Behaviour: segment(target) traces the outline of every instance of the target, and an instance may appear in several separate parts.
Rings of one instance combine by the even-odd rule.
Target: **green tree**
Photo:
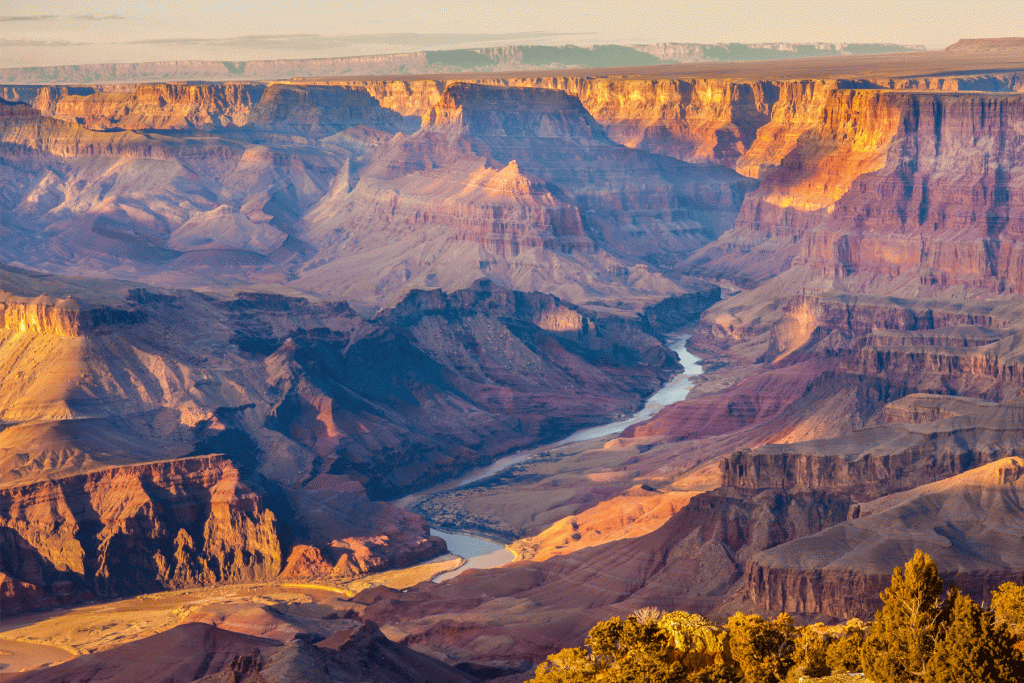
[[[936,564],[926,553],[918,549],[904,567],[894,569],[890,586],[882,593],[883,607],[876,613],[874,622],[862,648],[862,664],[865,675],[876,683],[909,683],[920,680],[925,671],[941,626],[943,585]]]
[[[814,677],[822,677],[832,672],[827,662],[827,649],[832,639],[825,633],[823,624],[819,623],[798,630],[794,640],[794,657],[795,665],[801,676]]]
[[[848,621],[842,634],[828,645],[826,656],[826,661],[829,668],[833,673],[860,672],[862,668],[861,659],[861,652],[866,634],[865,624],[859,619],[854,618]]]
[[[585,648],[566,649],[551,656],[536,669],[534,683],[577,683],[599,680],[605,683],[685,683],[688,673],[679,662],[675,661],[674,652],[670,637],[653,622],[642,623],[632,616],[624,620],[617,617],[597,624],[591,630],[585,642]]]
[[[728,634],[725,630],[710,623],[704,617],[682,611],[675,611],[662,616],[657,623],[660,630],[669,637],[674,649],[672,657],[688,671],[696,672],[709,667],[728,664],[729,660],[726,643]]]
[[[595,680],[598,672],[595,662],[590,652],[582,648],[567,648],[548,656],[546,661],[537,666],[535,678],[531,680],[538,683],[587,683]]]
[[[1004,624],[1017,641],[1024,640],[1024,586],[1009,582],[1005,582],[997,590],[992,592],[991,607],[995,614],[997,623]]]
[[[784,679],[793,663],[795,629],[791,616],[784,613],[779,615],[775,620],[769,621],[758,615],[749,615],[738,612],[729,619],[727,626],[729,633],[729,652],[742,671],[744,680],[750,683],[776,683]]]
[[[979,606],[969,597],[956,592],[951,598],[950,617],[941,634],[930,657],[928,666],[922,677],[923,683],[1010,683],[1016,681],[1024,681],[1024,662],[1013,646],[1013,640],[1005,626],[996,623],[995,615]]]

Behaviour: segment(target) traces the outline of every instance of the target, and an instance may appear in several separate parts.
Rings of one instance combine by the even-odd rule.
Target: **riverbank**
[[[594,495],[593,484],[630,484],[640,473],[623,466],[640,455],[622,451],[608,463],[606,444],[628,426],[650,419],[665,406],[685,399],[694,386],[693,379],[702,373],[701,360],[686,349],[690,334],[680,334],[670,339],[669,346],[677,355],[683,369],[647,400],[642,408],[628,418],[580,430],[552,444],[505,456],[486,467],[472,471],[455,480],[409,496],[394,502],[422,514],[434,527],[431,532],[446,539],[452,538],[469,552],[481,552],[467,557],[456,550],[451,551],[470,560],[496,552],[497,543],[509,544],[573,513],[579,505],[587,506],[586,497],[574,502],[576,487],[567,484],[582,483]],[[587,453],[600,452],[598,471],[589,466]],[[509,554],[500,556],[507,562],[515,560],[514,552],[505,547]],[[453,575],[472,567],[468,564],[456,571]],[[435,581],[451,577],[436,577]]]

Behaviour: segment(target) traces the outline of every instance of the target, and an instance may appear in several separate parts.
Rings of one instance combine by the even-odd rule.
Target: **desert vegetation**
[[[593,626],[582,648],[569,648],[552,655],[537,668],[533,683],[583,683],[589,681],[671,683],[765,683],[854,680],[859,679],[882,683],[1024,682],[1024,586],[1008,582],[992,592],[989,606],[979,604],[953,586],[945,589],[937,564],[920,549],[905,565],[894,569],[890,586],[881,595],[884,604],[869,624],[855,618],[841,624],[797,626],[790,614],[783,612],[773,619],[737,611],[724,626],[713,624],[702,616],[681,611],[665,613],[654,607],[643,608],[624,619],[616,617]]]

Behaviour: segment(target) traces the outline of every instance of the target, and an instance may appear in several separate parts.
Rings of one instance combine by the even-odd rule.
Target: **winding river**
[[[685,346],[691,335],[683,334],[669,339],[668,347],[676,353],[683,370],[674,376],[657,392],[649,397],[641,409],[628,418],[620,421],[582,429],[559,441],[549,445],[548,448],[589,440],[614,436],[630,425],[650,419],[665,406],[685,399],[693,387],[692,378],[702,373],[700,359],[689,352]],[[513,553],[500,544],[467,534],[447,532],[431,529],[431,534],[442,538],[446,541],[450,552],[467,560],[461,567],[434,577],[434,582],[443,582],[470,568],[489,568],[501,566],[514,560]],[[488,466],[476,469],[461,477],[395,501],[393,503],[403,507],[441,491],[460,487],[492,476],[534,457],[542,447],[519,452],[499,459]]]

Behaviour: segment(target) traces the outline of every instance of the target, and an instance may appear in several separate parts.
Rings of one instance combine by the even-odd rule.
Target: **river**
[[[689,352],[685,346],[691,335],[684,334],[669,338],[668,347],[676,353],[683,370],[669,380],[661,389],[649,397],[641,409],[628,418],[616,422],[582,429],[546,448],[551,448],[573,443],[612,436],[621,432],[630,425],[650,419],[665,406],[685,399],[693,387],[692,378],[702,373],[700,359]],[[500,544],[470,535],[431,529],[431,534],[443,538],[448,545],[450,552],[467,560],[460,568],[436,576],[433,580],[439,582],[445,581],[470,568],[488,568],[501,566],[515,559],[513,553]],[[394,504],[404,507],[416,501],[444,490],[454,489],[487,478],[534,457],[545,447],[539,447],[502,457],[488,466],[476,469],[456,479],[395,501]]]

